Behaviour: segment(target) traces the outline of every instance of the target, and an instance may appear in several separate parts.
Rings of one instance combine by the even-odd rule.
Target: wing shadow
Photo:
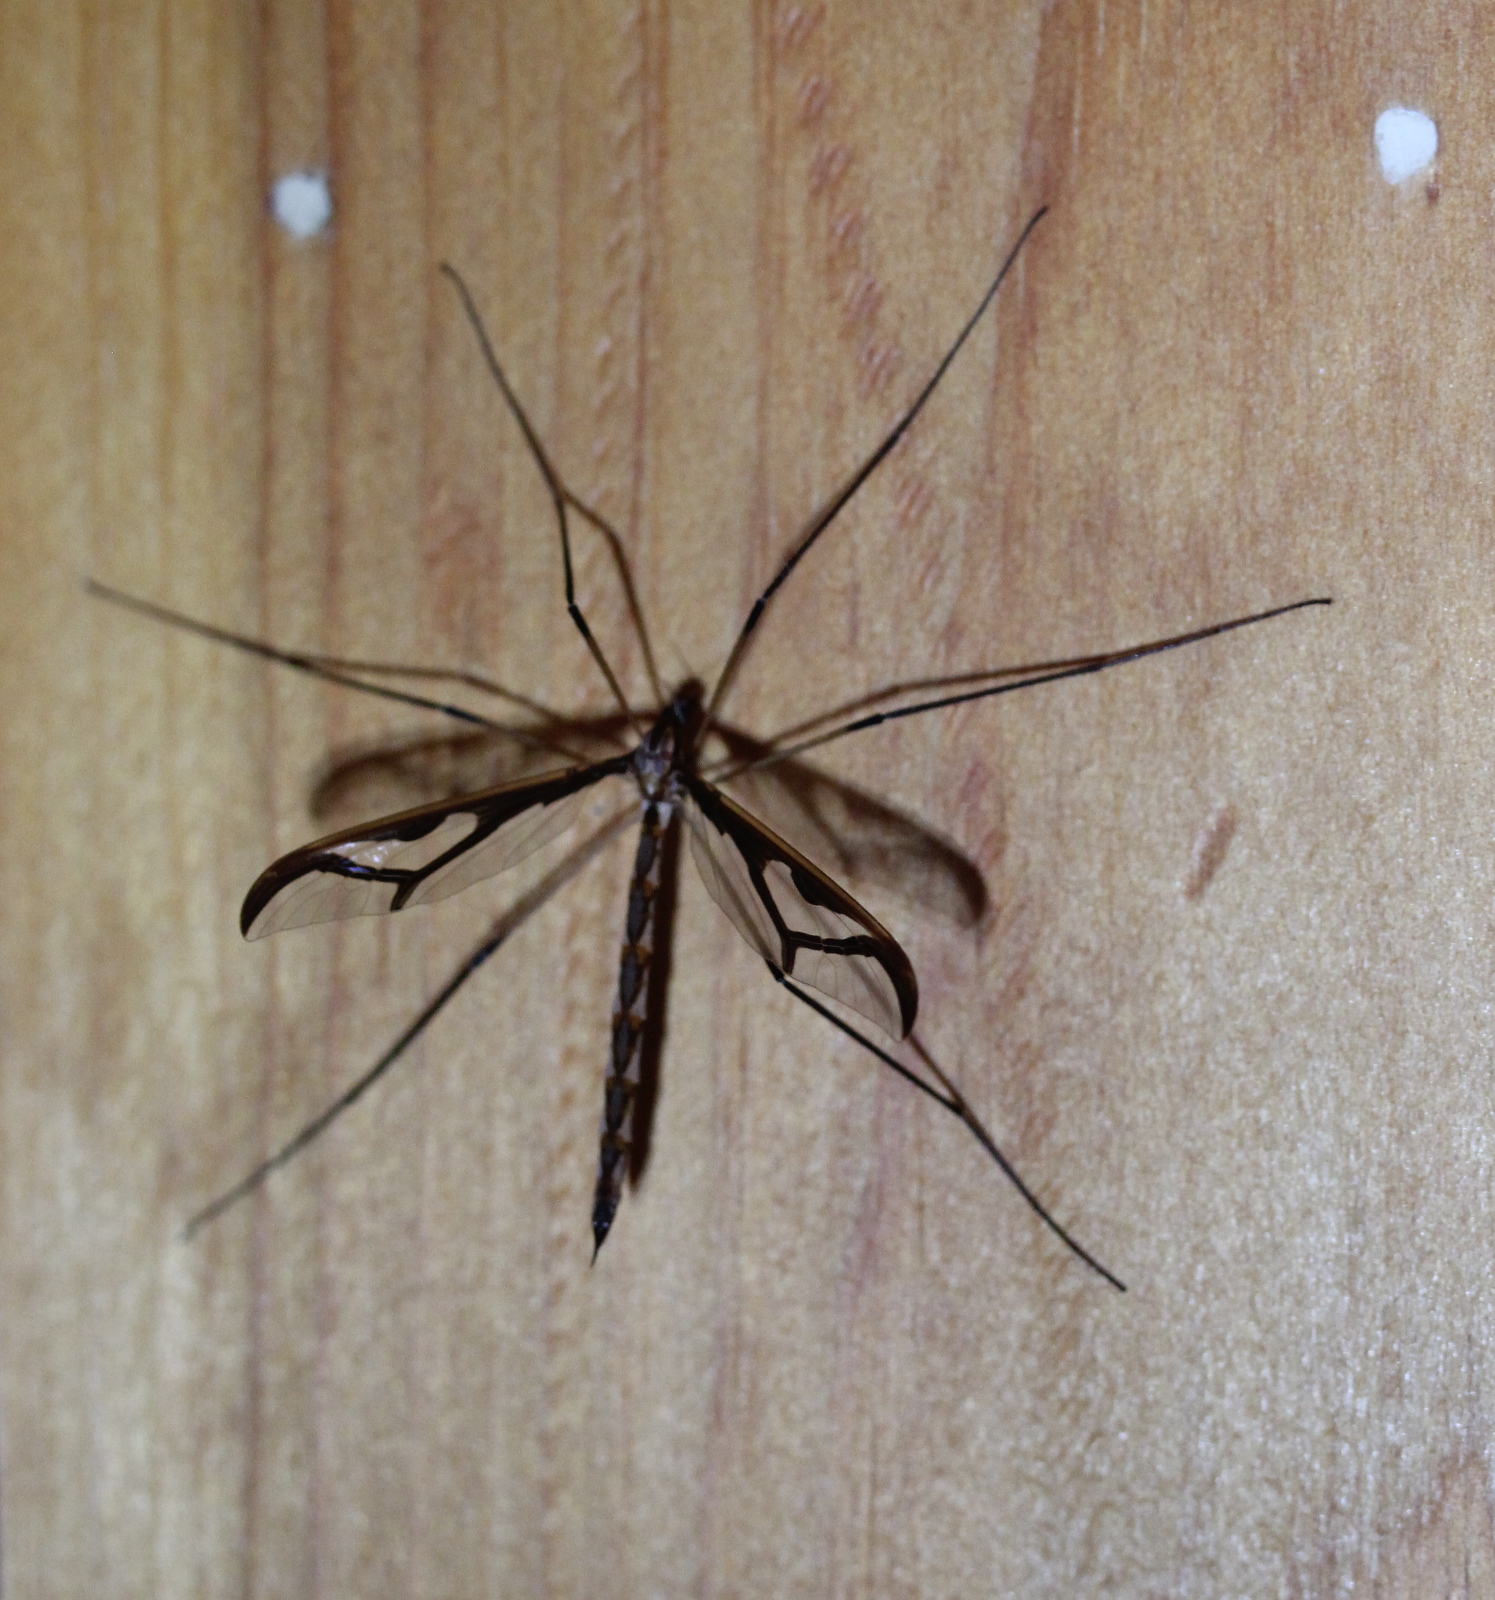
[[[962,929],[975,926],[987,911],[988,893],[980,867],[949,837],[873,795],[800,760],[788,759],[728,779],[729,792],[829,874],[888,892],[907,905]],[[592,719],[560,719],[513,728],[489,728],[344,749],[325,766],[314,783],[309,807],[315,819],[330,828],[424,804],[450,800],[497,784],[530,777],[579,759],[594,761],[621,749],[629,727],[620,714]],[[713,731],[725,746],[734,765],[772,755],[773,746],[730,725],[718,724]]]

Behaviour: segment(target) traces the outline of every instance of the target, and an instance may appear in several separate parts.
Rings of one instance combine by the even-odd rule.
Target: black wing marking
[[[444,898],[510,867],[564,830],[575,818],[583,792],[602,779],[630,771],[632,756],[622,755],[606,761],[499,786],[454,800],[415,808],[333,834],[294,851],[268,867],[249,892],[241,912],[241,930],[249,940],[294,927],[364,915],[382,914]]]
[[[452,734],[425,735],[346,748],[335,754],[316,779],[310,803],[312,818],[328,829],[349,827],[367,819],[425,805],[450,802],[502,785],[554,775],[560,763],[584,767],[619,752],[627,726],[620,715],[583,722],[560,720],[517,728],[492,728]]]
[[[695,861],[708,891],[750,946],[773,966],[847,1006],[897,1040],[913,1027],[918,1005],[917,979],[906,953],[876,919],[823,872],[720,791],[699,777],[686,777],[687,803],[684,808]]]
[[[874,887],[898,896],[903,903],[967,929],[979,921],[987,905],[987,889],[979,867],[956,844],[919,819],[807,763],[791,760],[759,766],[752,764],[772,754],[772,747],[722,723],[712,729],[729,749],[733,765],[743,768],[731,781],[731,795],[756,818],[799,847],[842,881],[864,890]]]

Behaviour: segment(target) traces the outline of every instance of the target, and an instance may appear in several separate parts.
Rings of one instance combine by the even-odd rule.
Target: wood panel
[[[7,0],[0,12],[4,822],[0,1511],[7,1592],[41,1594],[1418,1595],[1491,1592],[1491,1109],[1491,313],[1494,39],[1475,5],[902,4],[618,5],[445,0]],[[923,1033],[1046,1200],[1131,1287],[1119,1297],[1061,1251],[956,1126],[779,994],[686,871],[649,1168],[592,1268],[587,1212],[627,846],[535,916],[382,1087],[255,1199],[185,1244],[180,1223],[316,1111],[390,1041],[507,902],[503,882],[407,917],[241,944],[236,906],[264,863],[314,834],[307,798],[333,755],[431,727],[414,714],[316,685],[85,598],[84,574],[289,647],[471,667],[568,710],[608,700],[565,616],[548,505],[437,263],[459,265],[556,462],[619,528],[666,677],[710,674],[792,536],[918,389],[1033,207],[1052,207],[1003,298],[907,441],[782,595],[732,699],[737,720],[764,733],[891,680],[1116,646],[1316,593],[1336,605],[1109,674],[847,741],[823,765],[894,803],[977,862],[990,899],[979,926],[862,885],[920,971]],[[631,692],[646,685],[607,552],[583,543],[578,590]],[[1437,119],[1437,167],[1393,187],[1375,162],[1374,117],[1401,102]],[[267,213],[270,182],[296,167],[331,173],[332,229],[297,243]]]

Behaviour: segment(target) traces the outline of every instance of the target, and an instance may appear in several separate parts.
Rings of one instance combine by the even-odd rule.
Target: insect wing
[[[500,785],[551,776],[560,764],[585,765],[609,758],[621,748],[627,725],[620,715],[581,722],[559,721],[430,735],[345,750],[330,762],[315,786],[310,805],[312,816],[330,830],[349,827],[366,819],[444,801],[453,802]]]
[[[254,939],[289,928],[365,915],[379,915],[444,898],[511,867],[563,831],[576,817],[585,791],[604,778],[629,771],[630,757],[622,756],[590,766],[570,769],[502,785],[454,800],[415,808],[327,836],[285,856],[267,868],[248,893],[240,916],[244,937]]]
[[[916,910],[941,917],[959,927],[973,927],[985,909],[988,894],[979,868],[955,845],[925,824],[869,794],[800,762],[788,760],[741,772],[730,780],[732,796],[759,820],[808,851],[840,880],[888,892]],[[736,730],[720,729],[736,756],[750,760],[770,754],[768,747],[735,738]]]
[[[717,789],[698,778],[688,778],[684,810],[696,865],[708,892],[753,949],[778,969],[857,1012],[896,1040],[905,1036],[913,1026],[918,1002],[917,981],[907,955],[876,919],[819,869]]]

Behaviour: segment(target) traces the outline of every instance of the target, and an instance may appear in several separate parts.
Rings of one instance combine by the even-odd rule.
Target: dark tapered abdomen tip
[[[618,1209],[618,1201],[615,1197],[598,1195],[594,1203],[592,1225],[594,1237],[594,1253],[592,1258],[594,1263],[609,1232]]]

